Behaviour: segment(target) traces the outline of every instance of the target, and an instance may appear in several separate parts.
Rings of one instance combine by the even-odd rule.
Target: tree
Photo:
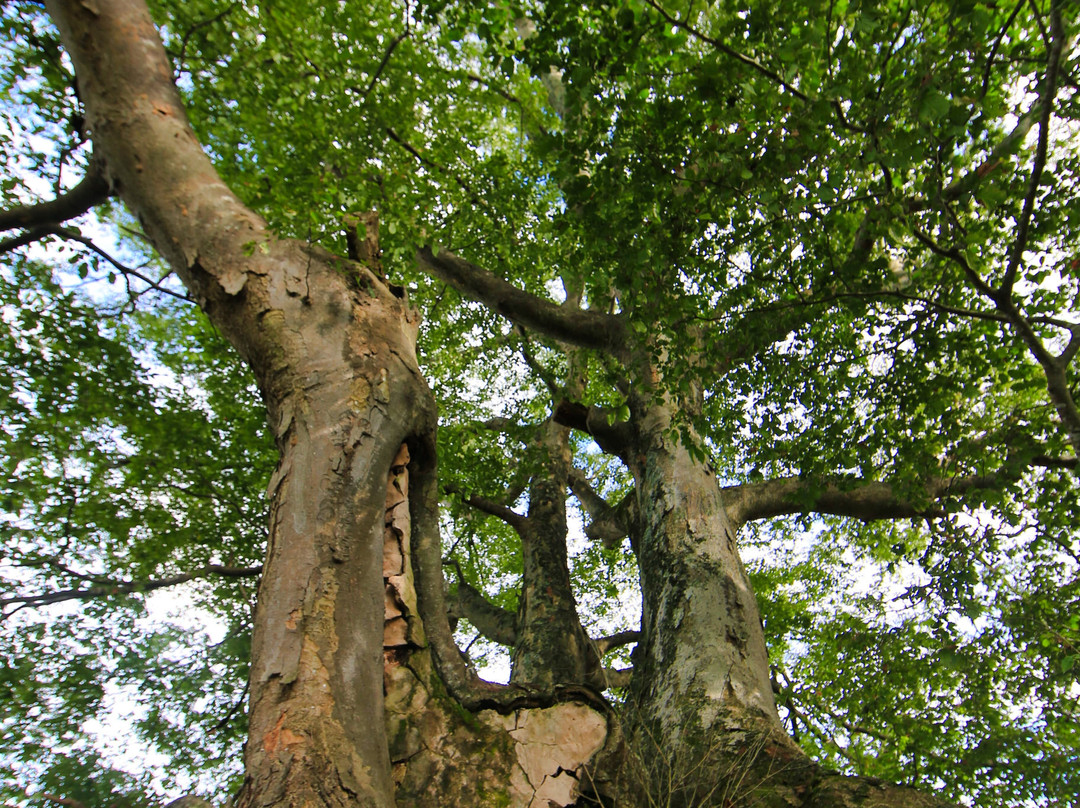
[[[134,786],[71,766],[81,740],[62,722],[95,713],[110,676],[162,694],[196,677],[222,698],[197,730],[181,726],[201,711],[155,706],[143,730],[189,762],[229,753],[206,727],[246,727],[242,804],[936,805],[931,789],[989,804],[1076,800],[1077,536],[1076,282],[1075,10],[1063,3],[767,3],[696,11],[654,2],[412,5],[159,3],[150,12],[140,0],[57,3],[5,3],[8,175],[5,351],[13,370],[5,412],[12,595],[4,595],[12,654],[3,698],[27,729],[10,766],[40,800],[106,801]],[[214,581],[203,601],[236,625],[234,641],[171,665],[180,638],[167,629],[138,633],[132,594],[192,580]],[[113,313],[73,295],[28,244],[58,238],[98,251],[74,256],[76,275],[115,273],[131,294]],[[125,231],[145,238],[179,282],[113,258],[65,223],[100,205]],[[619,594],[602,576],[633,564],[640,579],[641,621],[590,639],[580,601]],[[481,681],[454,642],[455,621],[512,650],[509,686]],[[228,341],[252,373],[276,450],[264,551],[253,490],[270,465],[246,381],[216,335]],[[587,515],[590,545],[568,566],[567,490]],[[52,197],[36,203],[22,178],[74,162],[84,174],[75,185],[57,172]],[[88,617],[36,623],[28,608],[85,600]],[[192,395],[152,380],[139,354],[206,391]],[[205,323],[181,302],[131,312],[138,296],[171,294],[199,304]],[[614,670],[602,656],[636,641],[629,669]],[[246,722],[236,711],[238,669],[250,682]],[[498,363],[501,377],[479,393],[474,381]],[[260,575],[253,617],[244,582]],[[748,572],[736,542],[756,555]]]

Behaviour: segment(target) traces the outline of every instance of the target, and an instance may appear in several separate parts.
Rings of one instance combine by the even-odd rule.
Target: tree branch
[[[424,271],[450,284],[463,295],[484,305],[515,323],[560,341],[582,347],[606,351],[618,356],[624,356],[628,340],[627,330],[622,318],[589,310],[565,308],[521,290],[487,270],[472,264],[445,250],[434,253],[430,246],[424,246],[417,251],[417,260]]]
[[[32,794],[26,791],[26,796],[31,799],[41,799],[59,806],[64,806],[64,808],[86,808],[85,804],[74,798],[64,797],[50,793],[38,791]]]
[[[465,618],[487,639],[501,645],[513,647],[517,640],[516,615],[491,603],[482,593],[466,582],[458,566],[457,595],[447,595],[448,614],[452,617]]]
[[[820,513],[851,517],[866,521],[941,516],[943,511],[930,505],[945,496],[994,487],[1010,477],[1003,472],[986,475],[975,475],[953,478],[938,478],[924,484],[917,500],[899,494],[895,486],[885,482],[869,481],[856,482],[850,486],[834,481],[824,482],[794,477],[723,487],[725,506],[729,516],[737,526],[749,521],[793,514]]]
[[[552,418],[558,424],[576,429],[591,436],[604,452],[623,458],[631,442],[633,435],[633,429],[629,422],[609,422],[610,411],[596,406],[588,407],[578,403],[563,400],[557,404]]]
[[[633,668],[620,669],[608,668],[604,668],[602,673],[606,688],[629,688],[633,672]]]
[[[14,609],[4,612],[3,616],[7,617],[19,610],[28,607],[38,607],[71,600],[86,600],[103,597],[149,592],[216,575],[224,577],[250,577],[259,575],[263,571],[261,566],[241,568],[210,564],[191,572],[151,581],[125,581],[109,582],[89,587],[63,590],[35,595],[0,598],[0,610],[15,605]]]
[[[1059,70],[1065,35],[1060,5],[1052,1],[1051,6],[1051,23],[1053,37],[1047,59],[1047,69],[1040,98],[1041,112],[1039,125],[1040,131],[1024,204],[1017,227],[1017,232],[1001,287],[1002,294],[1011,296],[1022,255],[1027,245],[1037,197],[1047,159],[1051,124]]]
[[[449,176],[468,194],[471,201],[479,207],[487,209],[488,203],[478,195],[471,185],[448,167],[424,157],[419,150],[414,147],[391,127],[386,127],[386,131],[389,137],[415,158],[422,164]]]
[[[457,495],[468,505],[482,512],[500,519],[520,534],[528,529],[528,517],[519,514],[503,504],[484,497],[473,495],[464,495],[456,485],[446,485],[443,490],[449,494]]]
[[[628,630],[594,640],[598,653],[602,656],[614,649],[620,647],[640,641],[641,633],[636,630]]]
[[[569,483],[572,491],[590,518],[590,522],[585,529],[586,536],[591,539],[601,541],[606,548],[610,549],[618,545],[621,540],[628,535],[630,526],[636,518],[636,495],[634,491],[629,492],[618,504],[612,505],[595,491],[582,471],[575,468],[570,471]]]
[[[361,103],[365,101],[384,71],[394,51],[402,41],[411,35],[411,31],[407,29],[393,39],[385,52],[381,61],[362,94],[360,100]]]
[[[122,263],[100,247],[90,239],[73,229],[47,225],[30,232],[38,232],[37,239],[49,235],[53,235],[82,244],[104,259],[121,273],[126,276],[135,278],[157,292],[189,303],[193,303],[192,299],[184,294],[178,293],[162,286],[157,282],[137,270]],[[0,243],[0,255],[6,251],[4,244]]]
[[[106,201],[110,195],[110,189],[99,161],[92,157],[82,180],[70,190],[54,199],[46,202],[23,206],[0,212],[0,232],[16,228],[33,228],[41,225],[61,223],[85,213],[93,207]]]
[[[411,454],[409,496],[412,521],[413,555],[419,609],[436,667],[449,693],[467,709],[474,711],[491,708],[506,715],[521,707],[547,706],[564,701],[584,703],[607,715],[611,707],[598,693],[585,686],[557,686],[552,690],[540,690],[519,685],[500,685],[482,680],[467,664],[455,642],[448,621],[440,550],[439,529],[438,486],[434,460],[436,456],[435,435],[436,416],[432,411],[428,415],[430,422],[410,443]]]
[[[1013,128],[979,165],[954,181],[942,191],[941,195],[944,202],[954,202],[973,192],[985,178],[996,171],[1007,157],[1018,149],[1032,128],[1040,119],[1042,115],[1041,101],[1036,101],[1030,110],[1021,117]],[[929,203],[925,200],[908,202],[906,212],[914,212],[925,209]]]
[[[669,13],[654,0],[646,0],[647,4],[655,10],[669,23],[675,27],[685,31],[693,37],[708,44],[728,56],[757,72],[782,88],[796,98],[805,103],[812,103],[815,99],[800,90],[787,81],[778,73],[768,68],[755,59],[736,50],[724,43],[696,29],[692,26]],[[837,100],[831,100],[830,105],[836,113],[840,123],[844,128],[858,132],[865,132],[865,130],[849,121],[844,113],[842,104]]]

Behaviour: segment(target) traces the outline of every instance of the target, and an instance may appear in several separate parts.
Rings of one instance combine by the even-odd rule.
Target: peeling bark
[[[433,403],[417,366],[414,348],[417,320],[406,304],[365,268],[303,244],[280,240],[224,186],[190,130],[161,42],[142,0],[58,2],[48,3],[75,67],[95,148],[108,181],[142,222],[147,234],[209,316],[252,368],[264,399],[281,458],[270,485],[271,524],[253,634],[247,777],[240,803],[245,808],[274,805],[394,805],[383,714],[381,572],[386,478],[400,446]]]
[[[383,574],[386,587],[384,645],[384,669],[389,749],[398,805],[404,808],[441,808],[448,805],[562,808],[576,803],[585,771],[607,738],[607,716],[586,705],[570,702],[501,712],[490,709],[472,713],[462,708],[447,692],[435,668],[420,625],[415,580],[410,573],[411,535],[408,509],[409,451],[402,446],[391,468],[385,506],[384,561]]]

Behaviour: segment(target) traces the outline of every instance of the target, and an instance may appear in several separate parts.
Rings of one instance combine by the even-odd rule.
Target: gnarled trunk
[[[413,347],[414,331],[407,308],[391,299],[374,299],[348,286],[340,270],[308,270],[310,288],[305,302],[277,301],[262,317],[279,335],[283,371],[262,384],[282,458],[271,483],[271,530],[255,622],[252,653],[250,728],[244,806],[291,804],[393,804],[382,707],[383,545],[386,481],[403,442],[430,396],[417,370]]]
[[[600,690],[604,687],[599,654],[582,627],[572,589],[568,565],[566,500],[571,464],[568,429],[549,420],[539,428],[538,441],[542,455],[541,466],[530,483],[528,517],[519,531],[522,540],[523,582],[517,622],[517,638],[513,649],[511,682],[549,689],[560,684],[588,684]]]
[[[190,129],[160,40],[143,0],[111,0],[95,3],[56,0],[48,5],[75,66],[88,125],[107,178],[144,225],[146,232],[208,315],[252,367],[267,406],[282,458],[270,488],[272,523],[254,630],[250,722],[243,805],[393,805],[393,793],[383,718],[381,589],[383,505],[387,475],[400,445],[432,403],[414,356],[416,324],[406,305],[373,273],[307,245],[280,240],[224,186]]]
[[[584,704],[558,703],[545,707],[467,711],[450,696],[436,669],[420,619],[412,543],[412,523],[409,510],[409,451],[403,445],[392,467],[386,495],[383,576],[386,585],[384,651],[388,739],[399,808],[438,808],[449,805],[518,807],[542,805],[554,808],[575,804],[583,781],[589,779],[588,765],[607,740],[607,717]]]

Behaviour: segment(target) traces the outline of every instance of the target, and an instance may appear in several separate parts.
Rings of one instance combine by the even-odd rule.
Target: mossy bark
[[[502,715],[494,710],[468,711],[449,695],[434,666],[421,623],[411,561],[411,522],[408,509],[408,449],[403,445],[393,463],[387,487],[383,561],[385,590],[384,669],[387,733],[397,804],[401,808],[438,808],[449,805],[506,808],[542,805],[554,808],[575,803],[585,769],[604,743],[607,728],[606,717],[587,706],[571,703],[554,704],[550,707],[513,709]]]
[[[566,502],[571,464],[569,429],[549,420],[539,428],[537,439],[540,467],[530,482],[528,516],[517,531],[522,539],[523,582],[517,620],[516,642],[513,648],[511,682],[547,689],[564,684],[587,684],[601,690],[604,686],[599,654],[581,625],[568,568]]]

